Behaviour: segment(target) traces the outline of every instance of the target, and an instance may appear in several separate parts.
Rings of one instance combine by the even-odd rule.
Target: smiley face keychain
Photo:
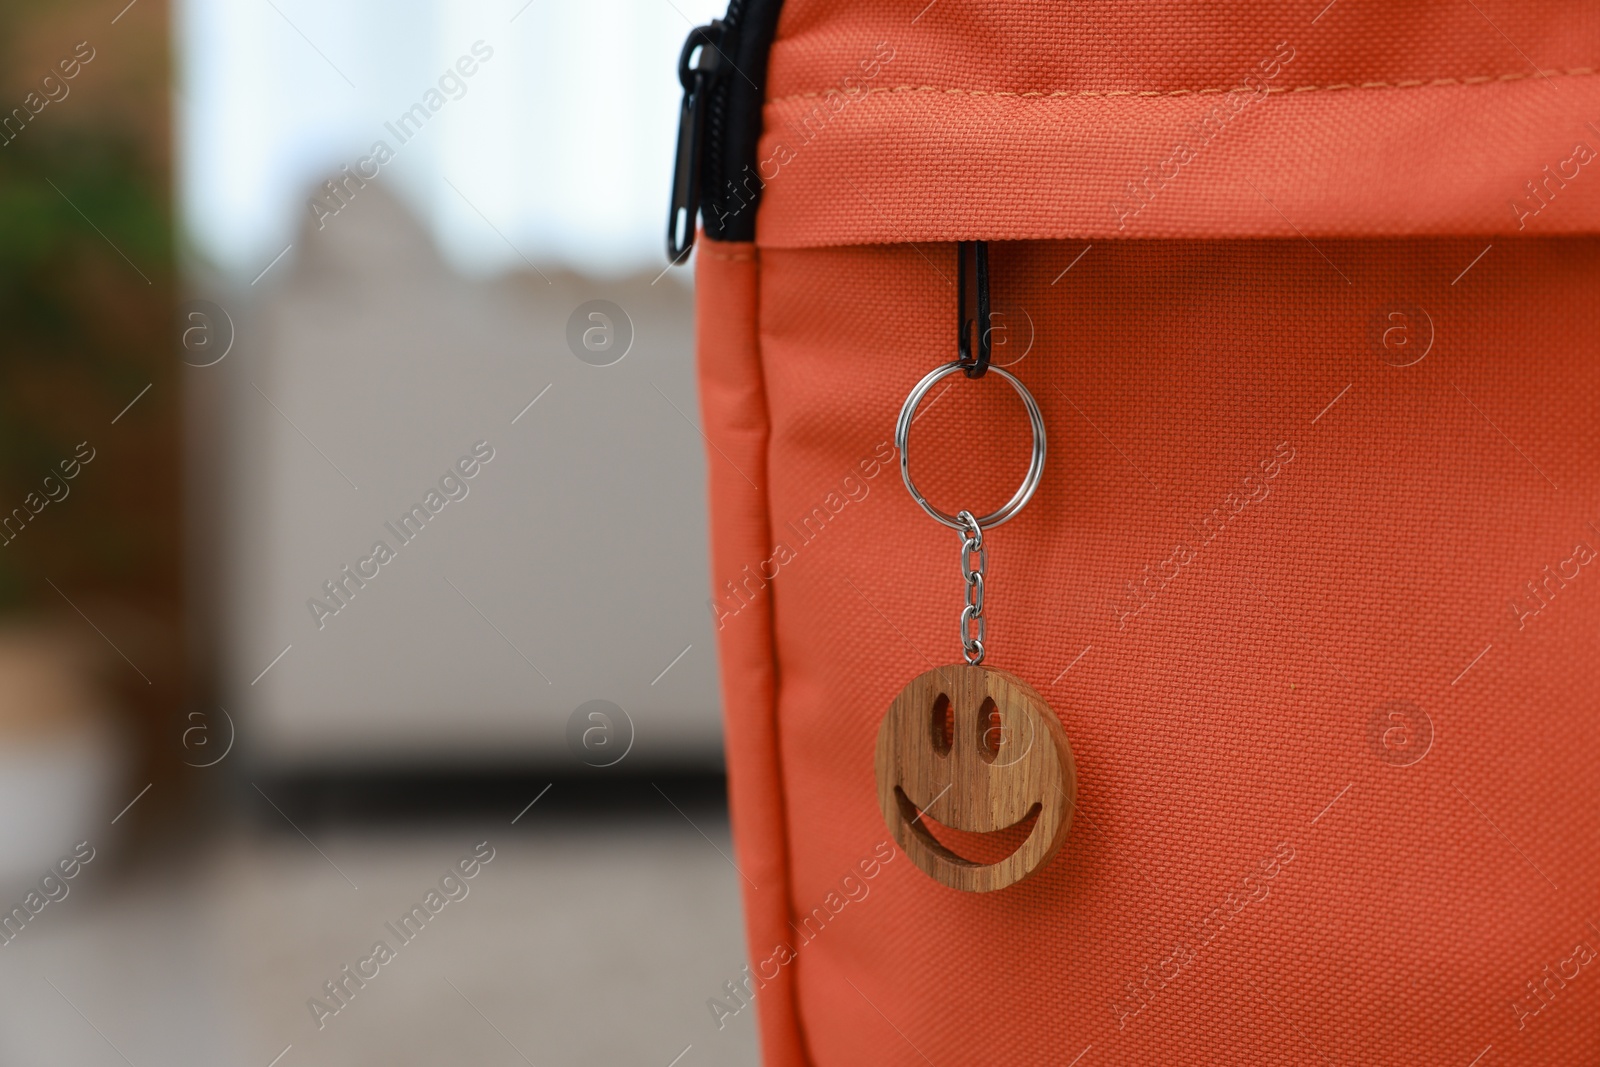
[[[970,324],[965,315],[965,247],[957,247],[961,263],[961,358],[932,370],[911,390],[900,412],[895,433],[903,481],[913,498],[930,517],[962,534],[961,563],[967,593],[960,624],[965,663],[930,670],[912,679],[893,700],[879,727],[875,763],[880,808],[893,838],[918,868],[945,886],[972,893],[1002,889],[1041,871],[1059,850],[1069,829],[1076,799],[1076,771],[1073,755],[1060,721],[1038,692],[1014,674],[982,666],[985,657],[983,613],[987,556],[983,532],[1012,519],[1030,500],[1041,480],[1046,453],[1046,435],[1042,414],[1031,392],[1010,372],[989,364],[987,248],[979,241],[975,253],[978,290],[979,352],[975,359],[970,356]],[[977,517],[965,509],[952,516],[934,507],[915,486],[910,472],[909,431],[919,405],[936,384],[958,371],[975,378],[987,372],[1001,375],[1024,402],[1032,430],[1032,453],[1025,479],[1009,501],[989,515]],[[933,835],[929,822],[972,834],[1027,833],[1021,845],[999,862],[985,864],[962,857]]]

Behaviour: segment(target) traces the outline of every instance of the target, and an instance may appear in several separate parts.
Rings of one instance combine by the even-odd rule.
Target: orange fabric
[[[1600,172],[1574,145],[1600,148],[1600,9],[1579,3],[1116,5],[788,0],[772,55],[758,248],[702,243],[697,276],[714,528],[714,597],[723,661],[734,826],[756,965],[780,942],[794,950],[755,999],[768,1064],[1442,1064],[1600,1064],[1600,382]],[[893,695],[918,672],[959,659],[959,538],[923,515],[901,487],[890,441],[898,405],[921,374],[952,357],[956,237],[989,239],[1004,340],[997,350],[1043,407],[1051,452],[1040,493],[1017,520],[989,534],[988,660],[1039,687],[1063,721],[1078,759],[1080,808],[1063,852],[1039,877],[996,894],[964,895],[936,885],[885,842],[872,768],[876,728]],[[1016,399],[995,378],[935,392],[911,439],[918,482],[945,509],[996,507],[1026,468],[1027,427]],[[1183,131],[1284,41],[1295,53],[1171,178],[1158,177]]]
[[[1005,0],[917,0],[867,5],[840,0],[787,0],[772,53],[766,122],[757,168],[764,185],[758,243],[785,247],[978,238],[1360,235],[1589,232],[1600,225],[1600,158],[1587,166],[1572,160],[1575,143],[1600,148],[1600,8],[1580,0],[1373,4],[1350,0],[1304,5],[1038,5]]]
[[[1305,241],[1107,242],[1052,285],[1082,246],[1074,241],[995,245],[995,289],[1012,322],[1033,321],[1034,347],[1014,368],[1044,407],[1051,457],[1039,496],[1017,520],[990,533],[990,661],[1038,685],[1061,716],[1078,757],[1081,807],[1062,855],[1039,878],[990,896],[950,892],[898,857],[782,970],[798,978],[798,998],[757,997],[768,1063],[1065,1063],[1090,1045],[1082,1064],[1318,1062],[1468,1063],[1488,1045],[1497,1065],[1600,1062],[1600,961],[1557,986],[1578,942],[1600,949],[1600,782],[1595,778],[1600,562],[1572,563],[1576,544],[1600,547],[1599,242],[1587,238],[1507,240],[1451,286],[1481,240],[1329,241],[1319,247],[1355,281],[1347,286]],[[774,878],[794,918],[810,914],[886,836],[875,800],[872,755],[878,721],[898,688],[930,664],[957,660],[958,538],[916,510],[891,469],[866,478],[860,462],[887,438],[906,389],[950,348],[951,246],[761,251],[758,302],[734,285],[709,244],[700,264],[707,434],[728,457],[711,454],[721,611],[733,609],[723,586],[788,542],[795,554],[722,628],[740,862],[762,889],[749,895],[754,943],[771,939]],[[1009,492],[1025,462],[1020,406],[994,381],[958,384],[930,407],[913,434],[914,468],[938,503],[988,508]],[[1411,700],[1432,718],[1433,748],[1412,767],[1386,763],[1369,727],[1390,700]],[[1159,992],[1129,992],[1174,970],[1173,946],[1194,957]],[[794,524],[821,504],[829,519],[807,542]],[[759,305],[760,344],[728,344]],[[1383,338],[1398,305],[1409,336]]]
[[[758,348],[757,285],[759,256],[752,245],[702,241],[696,258],[697,360],[704,433],[709,444],[708,484],[712,501],[712,573],[729,582],[742,581],[741,568],[767,556],[771,538],[764,493],[769,426]],[[774,699],[776,683],[769,601],[746,603],[724,588],[714,593],[748,609],[737,613],[739,626],[726,627],[729,607],[721,607],[724,624],[718,636],[723,689],[730,811],[736,857],[744,885],[747,935],[754,967],[759,968],[773,946],[789,941],[789,894],[782,772],[778,760]],[[765,982],[757,997],[767,1062],[775,1067],[804,1063],[792,1005],[794,970],[785,966]],[[742,1005],[724,1001],[731,1010]]]

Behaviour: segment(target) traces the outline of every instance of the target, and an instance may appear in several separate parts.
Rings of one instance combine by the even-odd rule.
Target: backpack
[[[712,597],[720,650],[732,826],[744,894],[750,967],[706,1005],[716,1026],[754,1004],[767,1064],[1591,1064],[1600,1062],[1600,708],[1600,244],[1598,15],[1586,4],[1051,5],[999,0],[732,0],[726,17],[691,33],[679,70],[685,93],[668,245],[677,261],[695,245],[698,366],[712,510]],[[974,830],[924,787],[962,752],[968,806],[1021,800],[998,830]],[[946,516],[1000,511],[1039,460],[1037,492],[1006,522],[973,532],[931,520],[901,478]],[[965,690],[976,615],[982,617],[983,666],[1011,695]],[[1029,772],[1003,755],[1027,743]]]

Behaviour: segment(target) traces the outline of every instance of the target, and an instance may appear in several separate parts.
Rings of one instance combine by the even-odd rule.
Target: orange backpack
[[[713,513],[712,609],[720,640],[734,840],[745,889],[750,968],[706,1006],[718,1026],[753,1002],[768,1064],[1600,1064],[1600,556],[1600,77],[1600,8],[1576,2],[1051,5],[1001,0],[733,0],[726,17],[690,35],[670,252],[686,255],[699,221],[698,352]],[[902,485],[895,419],[913,386],[940,365],[976,359],[973,340],[1038,400],[1049,450],[1037,493],[1009,524],[985,531],[986,660],[1039,694],[1068,740],[1077,783],[1060,849],[1016,883],[976,893],[942,884],[900,846],[876,757],[884,716],[911,679],[961,661],[965,586],[960,538],[925,515]],[[915,484],[943,511],[991,512],[1009,498],[1030,464],[1030,424],[1016,393],[994,374],[948,376],[914,412]],[[1001,862],[1020,836],[964,834],[928,796],[910,798],[926,832],[972,868]]]

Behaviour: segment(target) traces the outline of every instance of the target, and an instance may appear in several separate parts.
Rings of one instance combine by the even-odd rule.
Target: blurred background
[[[738,875],[728,840],[706,546],[704,461],[693,375],[691,265],[669,268],[661,251],[678,109],[677,52],[688,29],[722,13],[720,0],[132,0],[0,0],[0,935],[0,1064],[753,1064],[753,1011],[717,1025],[707,1006],[744,967]]]

